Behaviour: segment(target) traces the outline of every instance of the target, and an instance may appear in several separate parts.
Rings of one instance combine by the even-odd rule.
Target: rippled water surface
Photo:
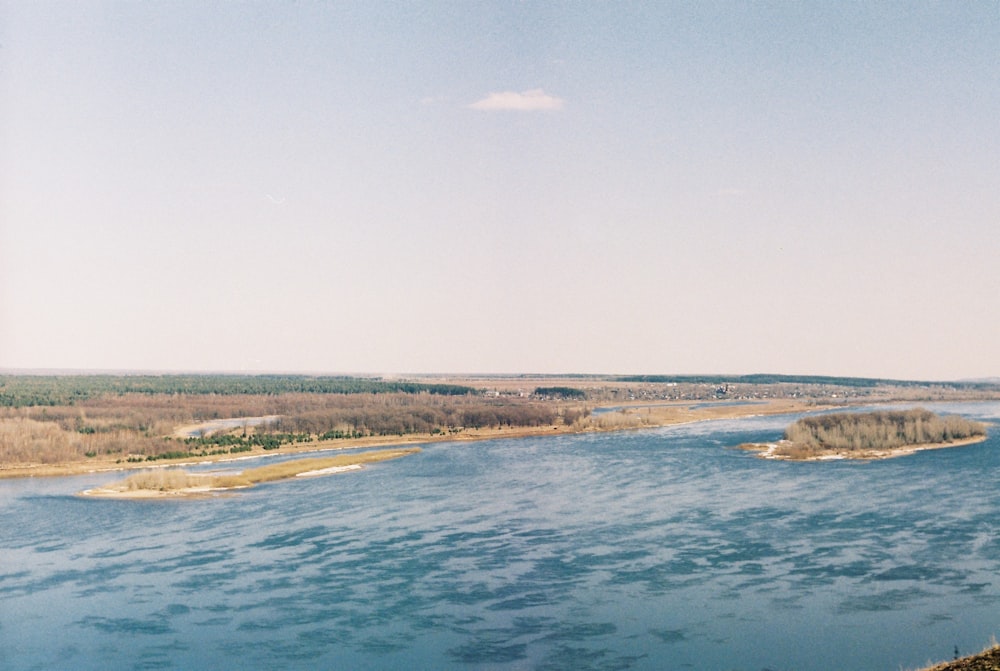
[[[994,423],[987,443],[867,464],[767,462],[728,447],[744,441],[775,439],[792,417],[716,421],[642,432],[428,445],[420,455],[334,476],[266,485],[237,495],[197,501],[138,502],[81,499],[73,494],[115,476],[0,481],[0,669],[596,669],[899,670],[983,648],[1000,629],[1000,403],[939,406]]]

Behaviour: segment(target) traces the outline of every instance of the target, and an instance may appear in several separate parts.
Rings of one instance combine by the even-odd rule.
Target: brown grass
[[[177,469],[159,469],[137,473],[129,477],[119,485],[126,491],[152,490],[164,492],[200,487],[208,487],[213,480],[213,476],[205,475],[190,474],[185,471]]]
[[[923,671],[1000,671],[1000,648],[994,640],[990,646],[980,653],[925,668]]]

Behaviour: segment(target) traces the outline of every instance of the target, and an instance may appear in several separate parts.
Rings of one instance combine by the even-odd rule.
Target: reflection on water
[[[984,444],[867,464],[766,462],[727,446],[777,437],[789,417],[714,421],[649,431],[426,446],[420,455],[351,473],[261,486],[237,496],[194,501],[133,502],[77,499],[72,494],[116,476],[0,482],[0,668],[151,669],[233,668],[470,669],[898,669],[981,649],[1000,628],[1000,575],[998,431]],[[944,407],[980,418],[1000,418],[1000,403]]]

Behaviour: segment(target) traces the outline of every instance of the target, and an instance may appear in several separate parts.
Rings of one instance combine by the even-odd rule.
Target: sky
[[[125,2],[0,0],[0,368],[397,374],[440,373],[779,373],[945,380],[1000,376],[1000,5],[994,2],[378,2]]]

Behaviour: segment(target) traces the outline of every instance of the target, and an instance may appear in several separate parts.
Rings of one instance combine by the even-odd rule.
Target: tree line
[[[537,387],[534,392],[534,395],[545,398],[573,399],[580,400],[585,399],[587,395],[585,391],[577,388],[562,386],[553,386],[549,387]]]
[[[296,443],[395,435],[456,433],[468,429],[548,425],[562,421],[571,425],[584,411],[566,408],[563,403],[526,398],[486,398],[476,395],[454,395],[390,393],[243,395],[149,394],[130,392],[121,396],[105,395],[65,405],[48,406],[0,407],[0,463],[51,463],[101,456],[137,461],[274,449]],[[193,438],[174,438],[177,428],[210,420],[278,415],[278,420],[254,427],[249,425]]]
[[[338,435],[349,437],[404,435],[419,433],[435,434],[471,428],[476,429],[520,426],[535,427],[554,423],[559,415],[558,409],[547,405],[524,402],[479,400],[465,403],[420,403],[373,406],[369,404],[325,408],[283,416],[263,429],[265,431]]]
[[[275,375],[202,375],[0,375],[0,407],[20,407],[74,405],[82,401],[106,395],[120,396],[128,394],[245,395],[277,395],[293,393],[320,394],[387,394],[396,393],[459,396],[474,394],[477,390],[464,385],[425,383],[401,380],[339,376]]]

